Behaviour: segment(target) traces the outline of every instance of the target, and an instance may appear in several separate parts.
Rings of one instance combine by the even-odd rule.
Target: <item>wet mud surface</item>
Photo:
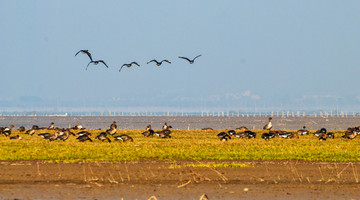
[[[35,125],[42,127],[48,127],[52,121],[54,122],[56,127],[64,128],[71,127],[79,124],[89,129],[107,129],[112,122],[116,121],[119,129],[145,129],[148,124],[152,125],[153,129],[160,129],[165,121],[175,129],[200,129],[208,127],[215,129],[234,129],[243,126],[245,126],[250,129],[262,129],[264,125],[268,122],[268,116],[239,116],[203,116],[205,117],[197,116],[100,116],[45,116],[13,116],[15,117],[0,116],[0,126],[6,126],[15,125],[15,127],[24,126],[28,129]],[[288,117],[276,116],[272,116],[273,129],[286,129],[297,130],[301,128],[305,125],[308,129],[313,130],[323,128],[323,127],[329,130],[342,130],[360,125],[360,116],[356,115],[340,116],[322,116],[289,116]]]
[[[0,166],[0,199],[198,199],[206,195],[208,199],[358,199],[360,192],[359,176],[360,164],[355,162],[317,162],[295,161],[147,161],[101,162],[57,163],[48,163],[40,161],[29,161],[13,162],[1,161]],[[240,164],[240,167],[214,167],[208,163],[213,164]]]

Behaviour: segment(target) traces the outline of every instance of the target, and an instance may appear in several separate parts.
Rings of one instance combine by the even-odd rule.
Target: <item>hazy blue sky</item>
[[[12,106],[26,109],[39,105],[52,108],[72,106],[77,107],[103,107],[148,109],[160,107],[182,109],[189,107],[200,110],[224,108],[239,110],[249,107],[272,108],[292,107],[297,108],[347,107],[349,109],[359,109],[360,101],[359,89],[360,61],[360,1],[303,0],[299,1],[250,0],[246,1],[234,0],[220,1],[207,0],[171,1],[165,0],[145,1],[75,1],[71,0],[57,1],[0,0],[0,74],[0,107]],[[85,70],[90,58],[83,54],[74,56],[79,49],[89,49],[95,60],[102,59],[109,65],[109,70],[102,65],[91,65]],[[169,59],[173,64],[165,64],[159,67],[153,64],[145,64],[152,59]],[[180,60],[178,56],[194,57],[202,54],[192,66],[184,60]],[[119,74],[120,65],[136,60],[141,67],[123,68]]]

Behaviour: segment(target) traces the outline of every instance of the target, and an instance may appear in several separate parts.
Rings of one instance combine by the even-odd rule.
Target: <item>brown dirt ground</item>
[[[359,175],[360,163],[342,162],[316,162],[294,161],[156,161],[101,162],[55,163],[49,163],[41,161],[24,161],[14,162],[4,161],[0,162],[0,199],[146,199],[199,199],[204,194],[210,199],[359,199],[360,193]],[[246,164],[241,167],[191,167],[187,164],[210,163],[229,163]]]

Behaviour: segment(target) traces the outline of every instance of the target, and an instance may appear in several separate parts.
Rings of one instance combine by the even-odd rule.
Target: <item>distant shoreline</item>
[[[107,129],[114,120],[118,123],[118,129],[145,129],[148,124],[150,124],[156,129],[160,129],[165,122],[172,125],[176,129],[201,129],[206,127],[210,127],[214,129],[235,129],[241,126],[245,126],[250,129],[262,129],[267,121],[268,116],[194,116],[70,116],[64,115],[60,116],[56,115],[57,116],[0,116],[0,126],[5,126],[14,125],[16,129],[20,126],[25,126],[25,128],[29,128],[33,125],[38,125],[42,127],[46,127],[50,125],[51,122],[54,122],[56,127],[60,127],[65,128],[80,125],[90,129]],[[297,130],[305,126],[310,130],[316,130],[324,127],[329,130],[342,130],[360,125],[360,116],[356,115],[338,116],[273,116],[273,129],[280,129]]]

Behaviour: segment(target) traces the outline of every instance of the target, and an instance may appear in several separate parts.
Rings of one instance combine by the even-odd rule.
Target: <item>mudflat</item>
[[[234,160],[224,161],[201,161],[185,160],[173,161],[146,160],[142,161],[104,162],[51,163],[42,161],[0,161],[0,199],[207,199],[349,199],[358,199],[360,194],[359,174],[360,166],[358,162],[318,162],[296,161],[238,161]]]
[[[239,115],[241,116],[0,116],[0,126],[8,126],[13,125],[17,128],[24,125],[27,130],[34,125],[38,125],[40,127],[48,127],[52,121],[54,122],[56,127],[66,128],[74,126],[79,124],[88,129],[107,129],[112,122],[116,120],[119,129],[145,129],[148,124],[152,125],[153,129],[161,129],[165,121],[174,128],[172,129],[200,129],[208,127],[215,129],[234,129],[241,126],[245,126],[250,129],[262,129],[264,125],[268,122],[268,116],[246,116]],[[360,115],[334,116],[276,116],[276,115],[272,117],[273,129],[284,129],[297,130],[301,128],[305,125],[309,130],[316,130],[321,128],[325,128],[329,130],[345,130],[349,127],[360,126]]]

